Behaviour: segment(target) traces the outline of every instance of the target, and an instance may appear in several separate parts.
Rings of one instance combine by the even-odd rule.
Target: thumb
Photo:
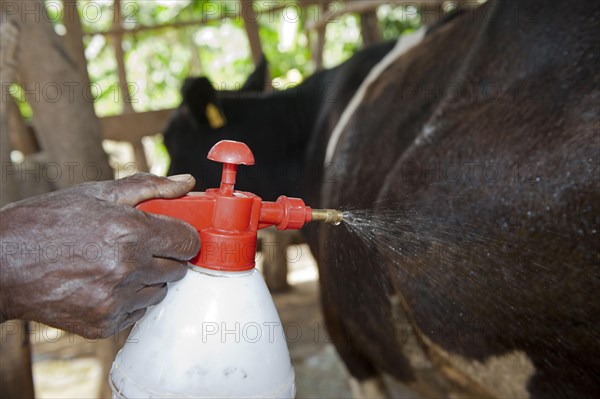
[[[109,189],[111,192],[109,196],[112,201],[117,204],[134,206],[146,200],[157,198],[177,198],[183,196],[193,189],[196,180],[190,174],[185,174],[168,177],[161,177],[146,173],[137,173],[131,176],[111,182]]]

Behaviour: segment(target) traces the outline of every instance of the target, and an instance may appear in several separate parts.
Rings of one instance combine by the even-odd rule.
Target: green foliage
[[[222,89],[234,89],[243,83],[254,68],[242,18],[223,18],[224,15],[234,15],[241,10],[238,1],[193,0],[127,0],[122,2],[122,14],[125,30],[143,26],[157,26],[168,23],[196,21],[202,19],[201,23],[178,28],[165,27],[151,30],[144,30],[124,34],[122,43],[125,54],[126,68],[134,110],[139,111],[175,107],[181,100],[179,90],[185,77],[203,75],[209,77],[216,87]],[[308,18],[315,18],[315,7],[303,11],[299,8],[292,7],[280,12],[263,14],[259,18],[259,33],[263,49],[269,62],[273,85],[280,88],[297,84],[315,71],[310,44],[316,42],[315,32],[307,33],[304,28]],[[92,82],[92,94],[96,96],[95,109],[99,116],[121,113],[122,107],[119,92],[115,54],[111,36],[96,33],[113,29],[113,2],[109,0],[82,0],[77,3],[82,23],[89,75]],[[349,14],[332,21],[327,27],[324,54],[324,67],[332,67],[344,61],[362,46],[359,15]],[[418,13],[413,6],[382,5],[377,10],[383,39],[395,39],[404,31],[415,29],[420,24]],[[47,1],[48,11],[59,34],[64,34],[56,2]],[[24,114],[31,115],[31,111],[23,99],[17,99]],[[257,3],[256,10],[263,10],[274,2],[267,4]]]
[[[105,31],[111,28],[113,21],[113,14],[112,1],[80,0],[77,4],[82,26],[84,33],[92,33]],[[124,13],[126,21],[133,11],[128,8]]]
[[[360,32],[360,17],[355,14],[347,14],[329,23],[326,32],[326,39],[323,56],[325,68],[330,68],[335,66],[351,57],[356,51],[362,47],[362,40]]]
[[[384,40],[396,39],[403,33],[412,31],[420,27],[420,17],[414,5],[402,6],[388,5],[381,5],[377,11],[380,29]]]
[[[9,92],[13,97],[19,109],[21,114],[25,120],[30,120],[32,116],[32,110],[30,105],[25,99],[25,94],[23,90],[22,86],[16,83],[12,83],[9,88]]]
[[[275,86],[288,86],[297,84],[301,82],[302,78],[307,76],[314,72],[314,66],[311,60],[311,52],[308,46],[308,38],[303,28],[305,15],[288,14],[284,17],[280,12],[271,18],[264,17],[259,20],[260,31],[259,32],[263,50],[269,62],[270,70],[271,74],[275,81]],[[290,71],[296,71],[292,74],[288,74]]]

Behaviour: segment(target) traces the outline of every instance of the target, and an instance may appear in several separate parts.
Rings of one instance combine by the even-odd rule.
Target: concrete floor
[[[294,285],[290,292],[274,296],[274,300],[277,307],[288,338],[288,346],[296,375],[297,393],[297,398],[350,398],[351,394],[348,382],[346,370],[329,339],[324,324],[318,300],[318,281],[310,281]]]

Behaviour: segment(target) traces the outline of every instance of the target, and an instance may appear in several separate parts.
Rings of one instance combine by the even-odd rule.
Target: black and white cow
[[[356,383],[356,392],[375,395],[382,374],[404,382],[426,396],[567,398],[597,397],[600,391],[600,110],[600,53],[600,7],[593,1],[548,2],[493,0],[424,36],[420,32],[404,39],[392,53],[387,49],[363,73],[361,80],[336,76],[334,88],[344,101],[326,103],[326,90],[303,102],[293,95],[299,91],[261,95],[250,102],[235,95],[221,96],[206,85],[195,93],[203,100],[192,110],[189,95],[179,111],[179,131],[167,130],[166,141],[174,160],[172,172],[188,172],[203,167],[202,158],[212,143],[225,138],[247,142],[267,169],[286,171],[272,178],[249,177],[245,187],[268,198],[279,193],[303,196],[312,206],[348,208],[375,221],[362,227],[366,242],[350,228],[322,226],[319,230],[308,230],[311,246],[319,262],[322,304],[330,335]],[[203,117],[210,102],[220,109],[231,126],[207,131]],[[297,193],[299,179],[293,169],[302,170],[304,192]],[[319,88],[319,76],[305,85]]]
[[[361,209],[377,222],[361,226],[372,240],[366,245],[350,229],[322,227],[312,242],[319,259],[322,300],[329,331],[351,374],[364,383],[386,373],[429,396],[568,398],[591,398],[600,396],[600,84],[600,5],[592,1],[532,2],[533,1],[491,1],[438,30],[393,62],[371,83],[334,129],[327,128],[315,135],[312,182],[318,206]]]

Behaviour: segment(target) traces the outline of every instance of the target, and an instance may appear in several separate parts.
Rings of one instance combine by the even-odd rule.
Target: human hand
[[[140,202],[154,198],[176,198],[184,195],[194,187],[195,181],[189,174],[167,178],[144,174],[137,174],[120,180],[88,183],[17,202],[4,207],[0,212],[1,267],[0,284],[0,299],[1,321],[12,319],[33,320],[90,338],[106,337],[131,325],[143,316],[147,307],[160,302],[167,293],[166,283],[182,279],[187,272],[186,261],[196,255],[199,249],[199,239],[195,228],[181,221],[164,216],[145,213],[134,208]]]

